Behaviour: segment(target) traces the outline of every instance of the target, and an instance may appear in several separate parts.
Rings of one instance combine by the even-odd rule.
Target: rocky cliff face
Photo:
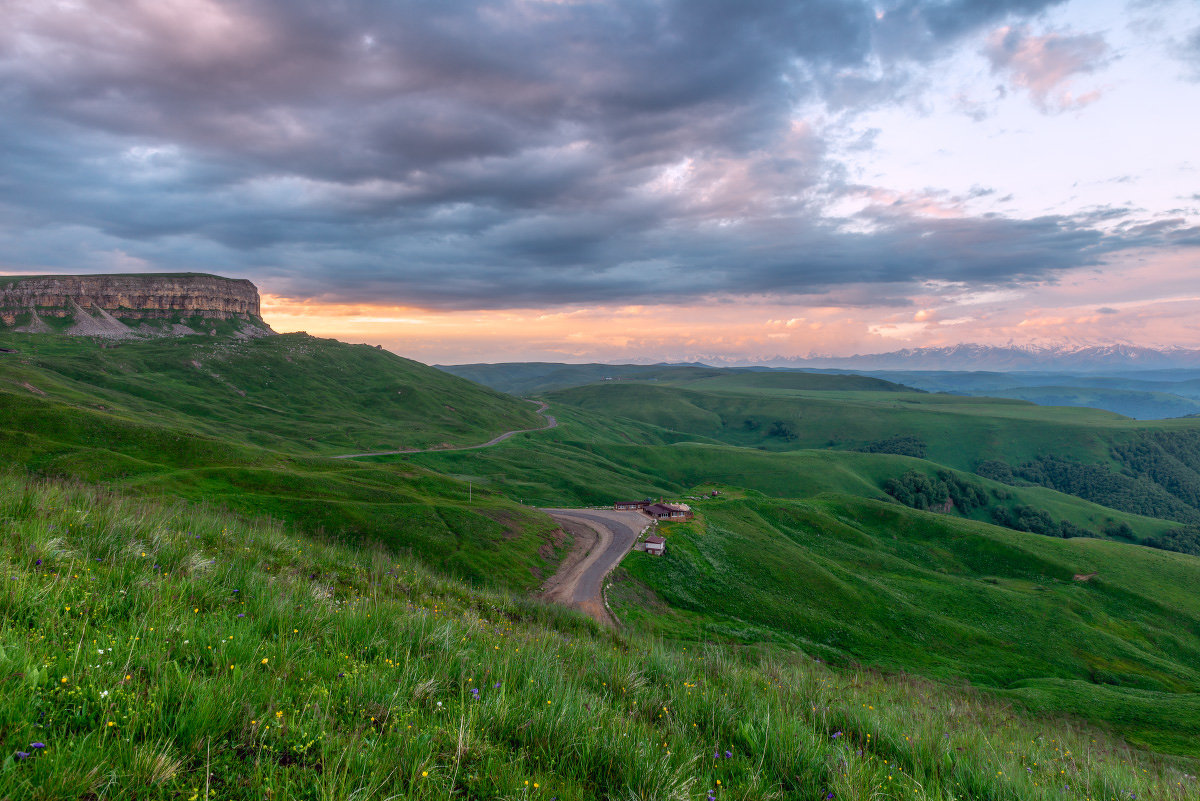
[[[203,274],[175,273],[71,276],[0,277],[0,321],[15,330],[35,333],[48,332],[121,338],[144,336],[164,336],[216,332],[208,323],[212,321],[233,321],[229,332],[248,336],[272,332],[260,318],[260,302],[257,289],[250,281]]]

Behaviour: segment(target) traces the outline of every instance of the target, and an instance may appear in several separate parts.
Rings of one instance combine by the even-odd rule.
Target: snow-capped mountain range
[[[829,368],[867,370],[943,370],[966,371],[1058,371],[1081,372],[1186,369],[1200,369],[1200,350],[1173,347],[1161,349],[1126,345],[1086,346],[993,346],[973,344],[960,344],[954,346],[907,349],[884,353],[843,356],[777,357],[743,364],[755,364],[774,367]]]

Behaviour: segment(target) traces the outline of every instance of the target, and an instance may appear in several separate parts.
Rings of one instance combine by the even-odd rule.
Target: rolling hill
[[[536,587],[566,546],[549,517],[451,478],[409,464],[373,465],[322,456],[361,447],[480,442],[513,427],[535,426],[541,421],[530,404],[374,349],[292,334],[247,341],[202,337],[110,343],[36,335],[13,335],[0,359],[0,446],[11,464],[44,476],[85,481],[150,497],[169,496],[212,503],[252,516],[268,516],[307,532],[407,551],[447,573],[479,582],[523,588]]]
[[[518,435],[485,450],[445,450],[352,460],[329,458],[345,450],[481,442],[508,428],[533,428],[538,420],[530,404],[369,348],[288,335],[244,343],[201,338],[119,344],[35,337],[7,343],[0,357],[0,447],[31,475],[91,484],[154,504],[173,499],[288,527],[291,537],[318,537],[331,549],[372,549],[453,578],[456,610],[502,605],[490,591],[530,592],[571,544],[533,505],[605,505],[620,497],[666,496],[693,500],[721,491],[692,526],[668,530],[670,552],[664,561],[630,556],[612,599],[633,630],[678,641],[678,654],[701,640],[725,655],[751,644],[790,664],[811,658],[906,672],[950,683],[967,681],[1022,708],[1089,719],[1151,750],[1188,757],[1198,728],[1194,666],[1200,635],[1189,591],[1197,560],[1135,545],[1171,537],[1179,519],[1135,513],[1044,486],[1073,479],[1049,454],[1098,469],[1136,462],[1166,500],[1187,512],[1186,484],[1169,485],[1147,442],[1187,466],[1187,423],[1141,425],[1111,414],[924,393],[869,377],[670,368],[651,381],[613,381],[550,393],[559,428]],[[971,498],[935,514],[907,507],[941,503],[938,485]],[[988,524],[1003,518],[1015,527],[1026,519],[1048,521],[1053,537]],[[550,614],[547,625],[582,634],[574,617]],[[15,512],[39,520],[40,501],[13,501]],[[1094,584],[1077,588],[1072,571],[1099,571]],[[643,649],[636,633],[614,647]],[[40,491],[13,489],[14,497],[35,499]]]
[[[970,690],[903,676],[836,670],[794,650],[669,643],[641,634],[602,631],[588,619],[529,600],[456,582],[403,555],[315,540],[295,531],[186,504],[151,502],[0,473],[0,510],[7,524],[0,551],[7,577],[0,595],[0,663],[9,679],[0,707],[4,720],[0,796],[38,801],[60,798],[236,799],[513,798],[572,801],[619,797],[680,801],[697,798],[900,798],[917,801],[969,798],[985,801],[1127,801],[1132,797],[1185,801],[1199,790],[1190,761],[1171,762],[1128,747],[1099,727],[1027,715]]]
[[[1200,525],[1200,418],[1140,422],[1098,410],[1040,406],[1015,400],[891,392],[819,392],[768,388],[700,389],[703,381],[678,386],[623,383],[579,387],[548,394],[551,399],[585,410],[650,424],[738,446],[777,451],[819,448],[897,453],[919,456],[953,468],[1018,483],[1035,483],[1127,512],[1161,518],[1189,525]]]
[[[49,398],[81,409],[98,410],[138,421],[178,427],[289,452],[334,454],[481,442],[507,430],[539,427],[542,422],[530,404],[368,345],[352,345],[296,333],[247,340],[202,336],[124,342],[119,345],[48,335],[0,334],[0,391]]]
[[[680,639],[786,643],[837,663],[860,662],[953,681],[960,679],[1039,706],[1111,723],[1123,735],[1150,748],[1200,756],[1200,598],[1186,589],[1197,576],[1197,558],[1089,538],[1061,539],[1007,531],[990,526],[841,495],[823,495],[806,502],[745,498],[701,502],[698,522],[659,526],[669,545],[663,558],[632,554],[611,596],[617,611],[632,627]],[[1097,574],[1086,582],[1071,580],[1076,574]]]
[[[715,386],[765,387],[820,390],[912,391],[890,381],[861,375],[790,371],[767,371],[748,368],[722,368],[703,365],[624,365],[536,363],[503,363],[438,366],[439,369],[501,391],[519,395],[537,395],[557,390],[598,383],[637,382],[660,382],[674,384],[698,382]]]

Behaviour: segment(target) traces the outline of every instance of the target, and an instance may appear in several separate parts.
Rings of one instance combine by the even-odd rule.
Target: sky
[[[756,360],[958,344],[1200,346],[1200,3],[1188,0],[515,0],[0,0],[0,274],[200,271],[253,280],[263,295],[263,317],[275,328],[380,345],[423,362]]]

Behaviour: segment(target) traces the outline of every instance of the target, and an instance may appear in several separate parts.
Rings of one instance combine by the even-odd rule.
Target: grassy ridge
[[[683,431],[576,408],[559,413],[560,429],[519,436],[486,451],[439,452],[350,463],[321,457],[341,441],[361,445],[403,425],[404,415],[429,417],[422,436],[445,436],[449,424],[438,408],[477,421],[476,442],[497,432],[479,427],[500,420],[488,403],[533,415],[527,404],[483,391],[471,415],[458,414],[457,378],[414,387],[413,405],[397,413],[393,397],[401,373],[386,353],[301,337],[292,343],[274,337],[275,352],[241,353],[241,346],[198,338],[170,345],[213,348],[209,361],[166,369],[157,365],[175,351],[145,352],[145,364],[121,362],[135,351],[99,349],[91,367],[76,343],[44,345],[64,352],[0,362],[0,445],[18,462],[46,475],[77,478],[147,495],[209,500],[240,513],[269,516],[298,529],[409,552],[421,562],[477,584],[525,590],[537,585],[562,552],[550,520],[516,503],[609,503],[616,497],[682,493],[707,482],[751,489],[741,508],[757,504],[753,515],[736,514],[713,529],[755,539],[751,552],[772,556],[744,569],[754,584],[755,611],[773,610],[770,620],[733,615],[721,599],[717,610],[683,606],[656,623],[666,635],[761,640],[948,678],[975,677],[1037,708],[1086,714],[1111,721],[1140,742],[1169,752],[1192,753],[1182,741],[1194,736],[1193,675],[1176,667],[1194,663],[1193,630],[1172,633],[1166,620],[1174,613],[1192,621],[1190,605],[1153,607],[1146,592],[1184,587],[1188,576],[1147,573],[1149,583],[1095,620],[1084,606],[1068,609],[1085,620],[1070,630],[1084,637],[1100,630],[1104,647],[1097,664],[1077,654],[1053,661],[1050,634],[1012,659],[1016,620],[1029,611],[1004,596],[960,594],[962,580],[1002,585],[1008,574],[959,576],[937,570],[943,544],[915,538],[885,562],[913,565],[853,591],[852,598],[880,590],[897,605],[874,609],[904,623],[902,629],[879,629],[879,620],[838,603],[839,642],[810,637],[804,604],[821,606],[791,582],[820,556],[822,543],[803,539],[828,527],[852,527],[865,508],[896,516],[861,533],[893,548],[895,527],[919,528],[927,518],[895,505],[873,504],[882,482],[909,470],[937,471],[935,462],[886,454],[793,450],[795,442],[776,452],[728,446],[729,422],[750,408],[764,431],[776,407],[815,404],[830,415],[882,433],[888,415],[929,425],[959,424],[935,411],[947,403],[918,394],[754,387],[753,392],[693,391],[645,385],[620,390]],[[1167,522],[1121,514],[1044,489],[984,484],[1084,526],[1115,517],[1143,537],[1160,533]],[[977,429],[1004,438],[1032,419],[1036,436],[1046,435],[1059,421],[1015,403],[1007,416],[960,404]],[[208,371],[206,380],[228,380],[236,402],[223,407],[197,385],[175,391]],[[740,550],[706,555],[703,567],[738,572]],[[866,555],[847,552],[832,556],[825,574],[861,563],[876,569]],[[664,597],[648,579],[627,599],[651,606]],[[693,577],[673,577],[679,591],[709,581],[700,567]],[[1152,643],[1121,627],[1125,615],[1145,625]],[[1102,697],[1080,678],[1081,664],[1106,686]],[[971,534],[974,524],[942,518],[945,531]],[[979,526],[1010,550],[1020,537]],[[803,526],[790,517],[800,508],[823,509]],[[948,644],[925,648],[923,625]],[[360,381],[371,391],[358,392],[356,370],[383,370]],[[752,496],[809,497],[807,505]],[[989,666],[1007,658],[1012,671],[1002,676]],[[679,398],[694,422],[679,426]],[[1097,453],[1105,442],[1088,421]],[[891,650],[872,650],[868,644],[888,640]],[[708,375],[692,382],[730,380]],[[1046,616],[1061,609],[1045,601]],[[269,421],[294,418],[287,428]],[[349,402],[349,411],[325,405]],[[743,424],[744,435],[763,436]]]
[[[150,496],[164,495],[219,503],[229,509],[288,522],[297,529],[360,542],[376,542],[412,553],[431,565],[463,578],[517,588],[536,587],[557,562],[567,542],[557,539],[557,528],[548,517],[482,489],[471,492],[465,483],[404,462],[389,466],[288,454],[201,435],[192,431],[136,422],[114,413],[85,410],[48,399],[0,392],[0,447],[11,462],[44,475],[99,483]]]
[[[557,430],[516,438],[486,451],[429,453],[405,457],[408,462],[463,478],[514,499],[538,506],[611,504],[615,499],[687,494],[701,484],[753,490],[775,498],[805,498],[828,492],[882,499],[884,483],[913,469],[933,476],[944,468],[929,461],[896,455],[824,450],[772,452],[705,442],[677,441],[685,435],[647,425],[558,406],[553,409],[561,424]],[[1057,520],[1067,520],[1090,531],[1101,532],[1108,522],[1127,523],[1139,540],[1155,536],[1176,525],[1168,521],[1125,513],[1042,487],[1012,487],[971,475],[970,480],[1005,498],[992,502],[1010,507],[1024,505],[1046,510]],[[989,520],[986,510],[975,511],[975,519]],[[394,463],[397,457],[381,457],[373,461]]]
[[[576,388],[550,394],[554,400],[612,416],[621,417],[716,439],[733,445],[781,450],[812,448],[855,448],[896,436],[912,436],[926,443],[930,460],[969,471],[982,459],[998,459],[1016,464],[1048,452],[1089,462],[1108,462],[1107,436],[1137,430],[1138,426],[1167,427],[1175,424],[1196,429],[1198,422],[1139,423],[1099,410],[1039,407],[1027,402],[943,395],[863,392],[828,393],[785,390],[701,391],[682,387],[618,384]],[[770,423],[777,420],[787,423],[795,437],[785,438],[770,434]]]
[[[11,798],[415,798],[641,799],[884,798],[912,800],[1187,799],[1198,793],[1192,765],[1173,766],[1126,749],[1097,730],[1025,717],[994,701],[916,680],[833,670],[794,653],[677,646],[601,632],[589,621],[551,608],[458,584],[386,551],[324,543],[194,506],[150,504],[0,474],[0,563],[0,665],[9,679],[0,685],[1,796]]]
[[[796,372],[768,372],[742,368],[719,368],[702,365],[626,365],[539,363],[503,363],[499,364],[471,364],[443,366],[439,369],[499,390],[517,395],[540,394],[561,389],[611,381],[658,382],[674,384],[695,384],[707,387],[764,387],[821,390],[912,391],[891,381],[861,375]]]
[[[998,466],[1026,480],[1127,512],[1193,524],[1200,520],[1200,418],[1139,422],[1098,410],[1039,406],[1016,401],[941,395],[868,392],[817,392],[759,388],[703,391],[677,387],[626,384],[583,387],[552,394],[553,399],[594,412],[651,424],[739,446],[778,452],[815,448],[905,453],[968,472]]]
[[[656,559],[636,552],[622,565],[627,578],[610,599],[631,626],[679,638],[781,642],[836,660],[856,660],[950,680],[964,678],[1055,711],[1069,711],[1113,724],[1124,735],[1148,747],[1200,757],[1200,600],[1192,590],[1200,559],[1092,539],[1064,540],[1017,532],[860,498],[824,496],[803,503],[751,498],[704,502],[700,522],[663,526],[669,543],[666,557]],[[1088,583],[1072,581],[1073,574],[1099,573]]]
[[[104,410],[125,417],[290,452],[333,454],[483,442],[504,431],[537,427],[543,423],[530,404],[372,347],[290,334],[248,340],[201,336],[128,342],[109,348],[87,339],[42,335],[0,334],[0,345],[19,352],[0,354],[0,392],[51,398],[81,409]]]

